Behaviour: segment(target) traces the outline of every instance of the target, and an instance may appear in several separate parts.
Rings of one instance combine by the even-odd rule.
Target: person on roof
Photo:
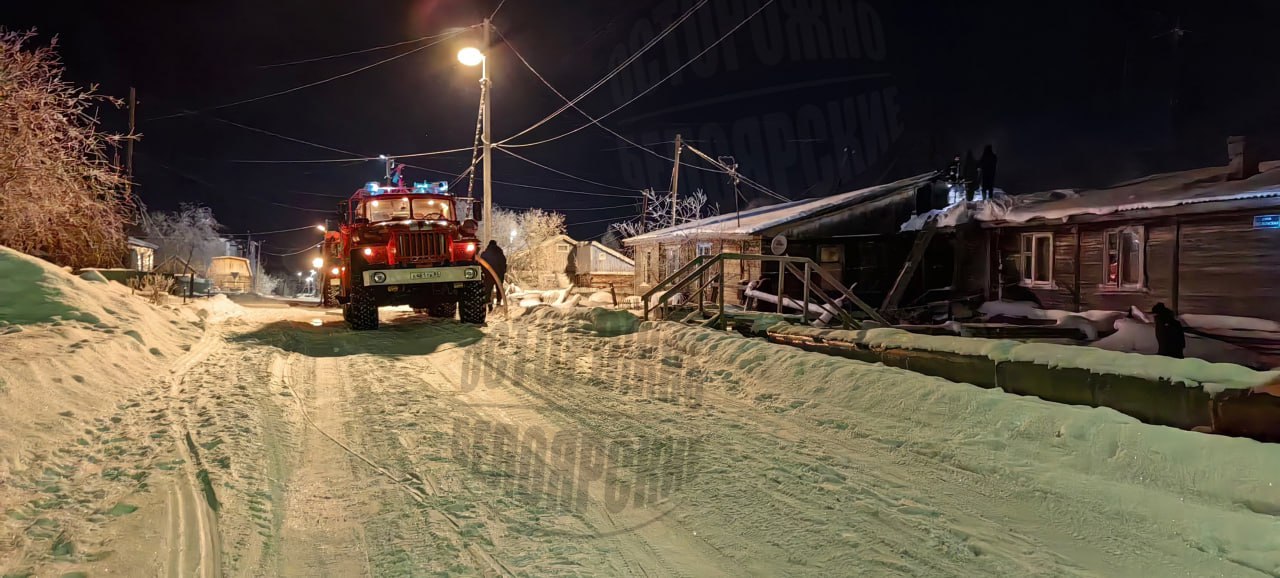
[[[494,303],[493,298],[493,289],[497,286],[497,298],[496,303],[500,306],[503,302],[503,290],[507,268],[507,260],[505,254],[495,240],[490,240],[480,257],[493,271],[497,275],[497,279],[487,272],[484,276],[486,298],[491,310]]]
[[[978,166],[977,161],[970,148],[966,153],[961,165],[961,179],[965,192],[966,201],[973,201],[978,187]]]
[[[998,157],[994,152],[991,144],[987,144],[979,161],[979,165],[981,188],[984,199],[990,199],[993,193],[995,176]]]
[[[1158,302],[1152,309],[1155,320],[1155,334],[1158,346],[1158,355],[1180,359],[1184,357],[1185,341],[1184,328],[1177,318],[1173,311],[1166,307],[1162,302]]]

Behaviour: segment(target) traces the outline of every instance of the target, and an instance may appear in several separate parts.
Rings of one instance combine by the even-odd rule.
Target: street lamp
[[[490,134],[491,116],[491,85],[487,69],[487,51],[490,44],[490,21],[486,19],[482,22],[483,34],[482,49],[474,47],[465,47],[458,52],[458,60],[465,66],[481,66],[482,141],[483,153],[483,181],[482,236],[481,241],[484,242],[490,239],[492,196],[491,165],[492,157],[491,151],[492,145]]]
[[[313,259],[312,263],[313,267],[318,269],[323,267],[324,262],[323,258],[318,257]],[[314,274],[314,271],[311,272]]]

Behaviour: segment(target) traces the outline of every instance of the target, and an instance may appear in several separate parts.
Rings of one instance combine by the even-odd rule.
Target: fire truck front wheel
[[[484,324],[486,318],[488,301],[488,296],[485,290],[486,286],[483,281],[465,282],[459,296],[459,319],[464,323]]]
[[[350,300],[347,306],[347,320],[353,330],[375,330],[379,328],[378,307],[375,297],[370,289],[362,286],[356,285],[351,288]]]
[[[444,302],[439,302],[430,304],[427,309],[431,318],[452,319],[455,315],[457,304],[451,300]]]

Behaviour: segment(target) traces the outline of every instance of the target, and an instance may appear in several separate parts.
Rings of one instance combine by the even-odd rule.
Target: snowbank
[[[556,325],[569,325],[579,332],[589,333],[601,336],[616,336],[634,333],[639,328],[641,319],[627,311],[597,307],[593,308],[540,308],[526,318],[533,323]]]
[[[30,453],[71,445],[95,419],[100,420],[131,400],[155,398],[146,388],[154,388],[170,364],[186,353],[201,336],[206,322],[216,322],[236,316],[241,308],[223,298],[197,301],[184,306],[154,306],[119,283],[85,279],[37,258],[0,246],[0,425],[0,480],[25,469]],[[0,503],[10,503],[4,486],[0,483]]]
[[[726,392],[745,400],[778,399],[802,402],[794,415],[812,422],[844,424],[855,438],[866,438],[902,450],[903,459],[937,460],[968,473],[1087,502],[1104,516],[1074,518],[1073,530],[1107,541],[1109,524],[1123,524],[1139,515],[1170,535],[1170,548],[1197,548],[1269,574],[1280,568],[1280,536],[1273,513],[1280,510],[1280,446],[1146,425],[1110,409],[1061,405],[950,382],[888,367],[819,354],[699,328],[665,323],[655,325],[659,341],[680,350],[704,374],[725,372],[735,385]],[[1027,355],[1014,355],[1029,358],[1036,352],[1098,353],[1101,359],[1120,354],[1082,347],[1024,345]]]
[[[1083,369],[1094,373],[1121,375],[1185,384],[1190,387],[1202,387],[1211,394],[1229,389],[1252,389],[1280,379],[1280,371],[1256,371],[1240,365],[1228,363],[1213,363],[1200,359],[1175,359],[1159,356],[1105,350],[1093,347],[1038,343],[1024,343],[1016,341],[915,334],[897,329],[872,329],[864,332],[834,331],[781,324],[769,329],[774,333],[831,339],[859,344],[872,348],[895,349],[911,349],[987,357],[995,362],[1020,361],[1055,367]]]
[[[1061,310],[1046,310],[1038,308],[1035,303],[1022,301],[988,301],[979,306],[979,312],[986,318],[999,316],[1056,321],[1058,326],[1073,327],[1082,330],[1090,340],[1097,339],[1098,333],[1112,331],[1117,320],[1127,316],[1127,312],[1103,310],[1090,310],[1079,313]]]
[[[1280,333],[1280,324],[1275,321],[1248,317],[1196,314],[1183,314],[1179,318],[1185,325],[1199,329],[1208,330],[1220,329],[1225,330],[1234,330],[1268,332]]]

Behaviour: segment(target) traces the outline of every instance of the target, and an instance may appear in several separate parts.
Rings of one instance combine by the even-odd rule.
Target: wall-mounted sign
[[[775,255],[781,255],[785,254],[788,245],[787,238],[781,234],[772,238],[770,245],[770,250]]]
[[[1280,215],[1257,215],[1253,217],[1253,229],[1280,229]]]

